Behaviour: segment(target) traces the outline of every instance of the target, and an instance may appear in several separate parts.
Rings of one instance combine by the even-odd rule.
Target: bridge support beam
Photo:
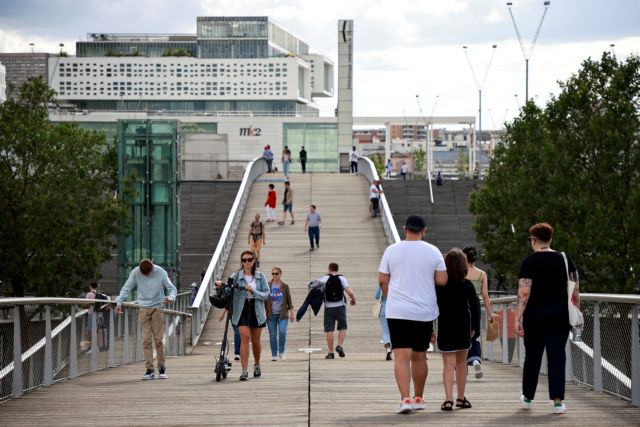
[[[44,364],[44,369],[43,382],[45,386],[49,385],[53,383],[53,370],[52,341],[51,318],[51,309],[49,305],[45,305],[45,341]]]

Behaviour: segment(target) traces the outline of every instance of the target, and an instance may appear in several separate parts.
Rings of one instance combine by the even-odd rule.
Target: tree
[[[20,89],[18,94],[0,105],[0,264],[0,280],[11,284],[14,295],[60,296],[75,295],[84,280],[96,277],[99,264],[109,259],[115,238],[124,229],[126,210],[114,196],[117,179],[117,157],[113,144],[108,144],[104,134],[84,131],[71,123],[54,124],[49,121],[47,105],[55,101],[55,94],[40,77],[28,81]]]
[[[622,63],[609,53],[604,53],[600,61],[586,60],[577,74],[560,83],[561,93],[551,99],[543,111],[529,101],[515,120],[507,126],[506,145],[497,148],[484,186],[472,194],[470,209],[477,216],[474,226],[479,240],[486,249],[486,260],[500,273],[515,278],[519,262],[530,250],[526,240],[529,226],[538,222],[549,222],[555,229],[553,247],[568,252],[578,264],[583,291],[632,292],[637,285],[640,268],[640,252],[636,250],[640,242],[640,148],[638,138],[640,134],[640,57],[632,56]]]
[[[425,161],[425,152],[421,145],[416,149],[412,149],[413,165],[414,163],[413,172],[413,176],[420,175],[424,171]]]

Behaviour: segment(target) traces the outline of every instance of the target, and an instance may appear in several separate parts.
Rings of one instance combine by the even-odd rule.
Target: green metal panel
[[[129,176],[133,181],[135,195],[125,200],[130,207],[132,216],[131,234],[119,237],[118,254],[118,270],[119,288],[123,285],[131,269],[137,266],[142,258],[149,258],[167,270],[174,284],[179,285],[178,270],[178,251],[179,237],[177,160],[178,126],[177,121],[161,121],[143,120],[137,121],[119,120],[117,128],[118,141],[119,187],[122,191],[124,178]]]

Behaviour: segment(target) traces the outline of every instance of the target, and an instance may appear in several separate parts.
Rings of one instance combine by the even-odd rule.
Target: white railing
[[[262,158],[258,158],[247,165],[241,184],[214,253],[199,288],[196,298],[188,308],[193,314],[191,325],[191,345],[195,347],[197,343],[207,318],[210,308],[209,295],[211,294],[214,281],[221,277],[234,241],[237,230],[242,217],[252,184],[257,178],[268,170],[266,161]]]
[[[380,205],[381,219],[386,237],[389,244],[400,242],[401,240],[398,232],[385,195],[382,193],[380,197]],[[375,180],[380,180],[374,164],[369,158],[363,157],[358,158],[358,172],[365,177],[370,184]]]
[[[639,325],[640,295],[592,294],[580,294],[581,310],[586,318],[580,341],[569,340],[567,344],[567,354],[566,375],[567,381],[575,381],[593,388],[596,391],[608,393],[629,401],[636,406],[640,406],[640,329]],[[514,326],[507,315],[501,317],[501,336],[499,345],[485,342],[483,348],[487,359],[507,364],[516,364],[522,367],[524,362],[524,347],[523,340],[513,334]],[[491,299],[494,310],[506,313],[516,308],[516,296]],[[481,337],[486,337],[486,320],[482,320],[483,333]],[[542,372],[546,374],[546,359],[543,358]]]
[[[2,328],[0,338],[0,400],[18,396],[31,389],[52,384],[56,381],[68,378],[74,378],[85,373],[143,360],[142,341],[138,319],[138,306],[133,303],[123,303],[124,313],[117,316],[111,308],[116,302],[99,300],[102,311],[87,310],[87,307],[95,307],[96,300],[72,298],[0,298],[0,324]],[[185,355],[185,320],[191,314],[165,309],[165,331],[163,339],[166,355]]]

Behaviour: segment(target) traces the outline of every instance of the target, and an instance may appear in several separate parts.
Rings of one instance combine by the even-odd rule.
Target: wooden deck
[[[347,354],[345,359],[325,360],[326,344],[322,330],[322,312],[317,318],[308,313],[300,323],[290,324],[287,345],[287,360],[271,362],[267,330],[262,335],[262,378],[239,382],[239,362],[235,362],[228,379],[220,383],[214,382],[213,365],[221,335],[218,310],[213,311],[199,344],[190,356],[169,358],[167,364],[168,380],[141,381],[145,366],[141,363],[104,370],[27,393],[21,397],[0,404],[0,418],[3,426],[164,425],[310,426],[333,425],[492,425],[640,425],[640,409],[615,398],[572,384],[567,386],[567,415],[552,415],[547,396],[546,378],[542,377],[533,411],[522,411],[519,405],[521,369],[485,362],[485,377],[478,381],[470,375],[466,395],[473,405],[472,409],[442,413],[439,408],[444,399],[440,354],[429,353],[430,370],[426,392],[427,410],[409,415],[395,415],[399,398],[393,372],[393,363],[384,360],[384,350],[380,343],[378,322],[370,316],[376,284],[378,262],[386,244],[380,220],[368,218],[368,187],[363,177],[332,174],[293,175],[295,225],[268,225],[261,270],[267,272],[276,265],[283,269],[284,279],[291,286],[296,309],[304,299],[308,281],[325,273],[329,262],[336,261],[356,292],[358,304],[348,310],[349,332],[344,347]],[[239,253],[245,248],[248,223],[255,212],[263,213],[268,182],[259,182],[254,185],[225,276],[239,265]],[[307,236],[303,231],[304,215],[310,202],[316,204],[323,218],[320,251],[309,252]],[[310,354],[297,350],[316,347],[322,350]],[[276,188],[280,200],[283,185],[278,181]]]

